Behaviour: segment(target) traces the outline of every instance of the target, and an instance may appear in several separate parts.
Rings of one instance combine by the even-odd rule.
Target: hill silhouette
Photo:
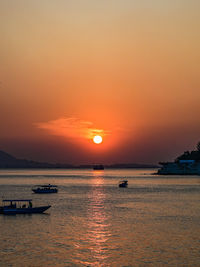
[[[0,162],[9,162],[13,161],[13,162],[17,160],[16,158],[5,152],[0,150]]]
[[[44,162],[40,162],[23,159],[18,159],[11,155],[5,152],[0,150],[0,168],[68,168],[73,167],[72,165],[68,164],[53,164]]]
[[[66,169],[69,168],[93,168],[93,164],[81,165],[77,165],[67,164],[56,163],[56,164],[44,162],[40,162],[24,159],[18,159],[15,157],[5,152],[0,150],[0,168],[62,168]],[[105,168],[115,168],[119,169],[126,168],[154,168],[158,167],[156,165],[146,164],[139,164],[135,163],[123,164],[117,163],[119,164],[106,165]]]

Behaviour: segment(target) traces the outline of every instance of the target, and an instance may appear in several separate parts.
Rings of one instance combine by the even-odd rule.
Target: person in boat
[[[29,208],[32,208],[32,203],[33,202],[29,201]]]
[[[11,201],[10,206],[10,208],[16,208],[16,203],[12,204],[14,203]]]

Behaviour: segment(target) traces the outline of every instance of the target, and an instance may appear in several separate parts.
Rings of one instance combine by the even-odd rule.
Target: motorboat
[[[53,185],[50,184],[46,185],[37,185],[32,188],[32,191],[35,193],[43,194],[46,193],[57,193],[58,191],[58,189],[56,185]]]
[[[51,207],[50,205],[44,206],[33,207],[32,200],[33,199],[6,199],[1,202],[3,202],[3,206],[0,207],[0,213],[3,214],[9,215],[22,214],[29,214],[38,213],[42,213]]]
[[[128,181],[126,180],[122,180],[121,182],[120,180],[119,187],[124,187],[124,188],[128,186]]]

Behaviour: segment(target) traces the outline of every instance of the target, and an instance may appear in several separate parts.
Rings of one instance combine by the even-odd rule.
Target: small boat
[[[124,188],[128,186],[128,181],[126,180],[122,180],[124,181],[120,181],[119,186],[120,187],[124,187]]]
[[[97,166],[97,164],[93,166],[93,170],[104,170],[104,166],[102,164],[98,164]]]
[[[5,199],[7,200],[3,200],[3,206],[0,207],[0,213],[3,214],[9,215],[9,214],[13,215],[18,214],[29,214],[38,213],[42,213],[51,207],[50,205],[46,206],[33,207],[32,203],[32,199]]]
[[[57,187],[58,186],[49,184],[47,185],[37,185],[32,188],[32,191],[35,193],[40,193],[38,194],[43,193],[41,194],[48,193],[57,193],[58,191]]]

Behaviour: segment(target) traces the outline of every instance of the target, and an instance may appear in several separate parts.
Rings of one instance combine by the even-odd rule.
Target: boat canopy
[[[33,200],[31,199],[5,199],[7,200],[3,200],[3,202],[28,202]]]
[[[35,187],[46,187],[44,188],[49,187],[57,187],[57,185],[53,185],[49,184],[47,185],[35,185]]]

